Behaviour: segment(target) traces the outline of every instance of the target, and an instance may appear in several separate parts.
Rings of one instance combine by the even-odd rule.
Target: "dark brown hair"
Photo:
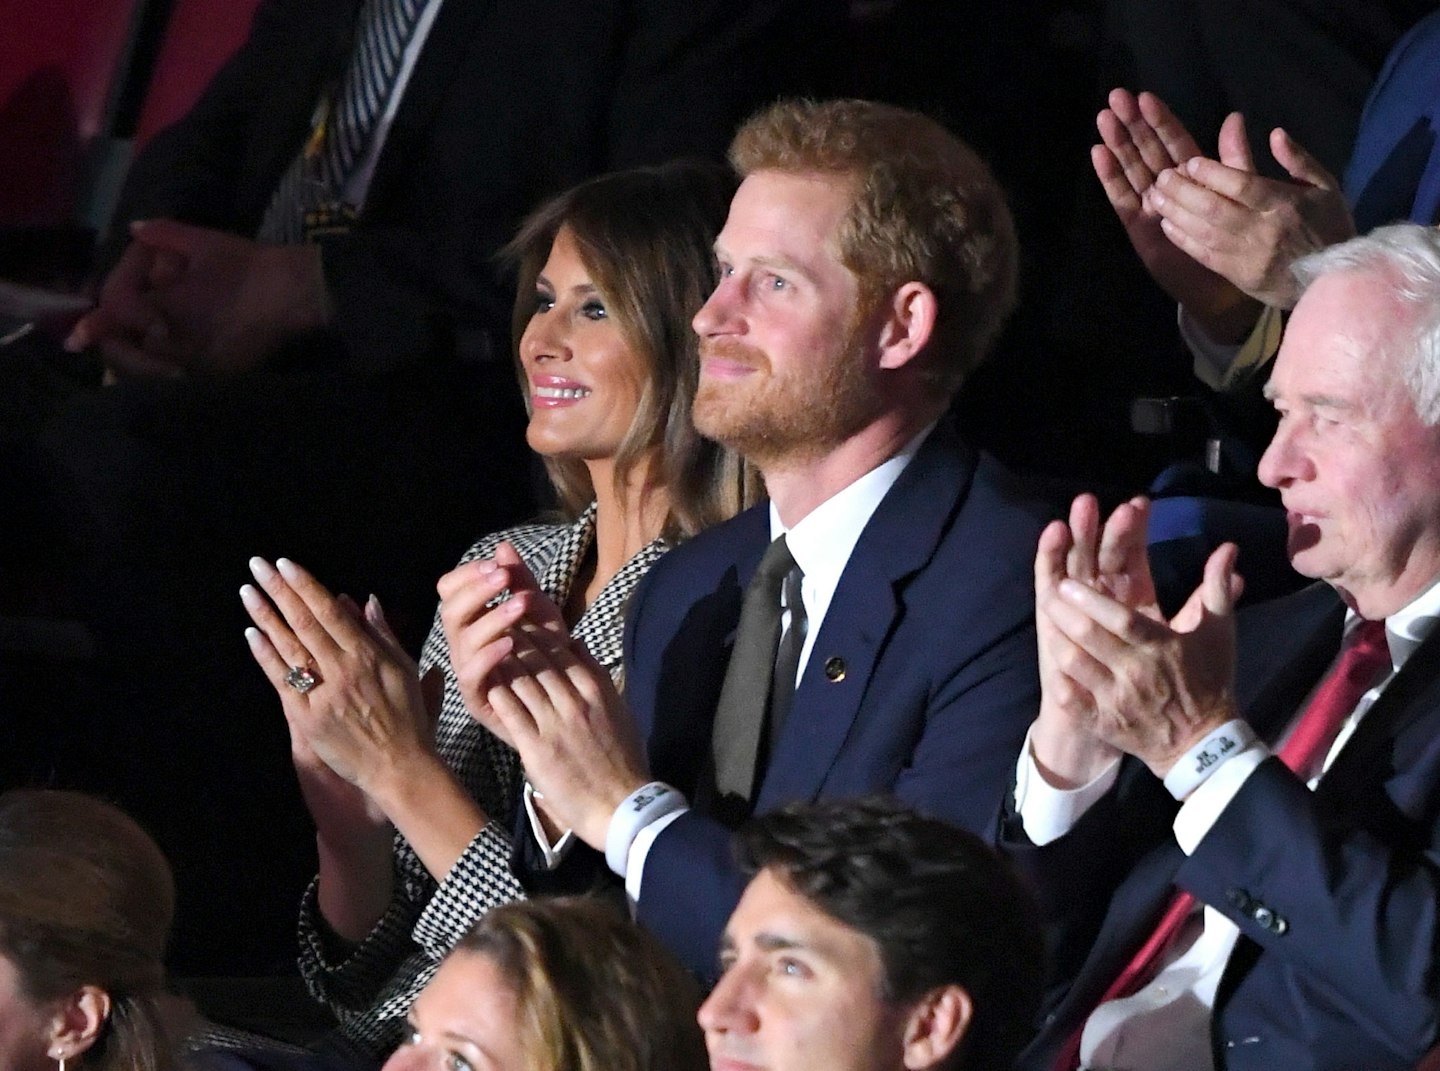
[[[151,837],[115,806],[80,793],[67,791],[15,790],[0,795],[0,952],[16,966],[26,997],[39,1005],[64,998],[86,985],[98,986],[111,997],[111,1013],[96,1042],[78,1060],[82,1066],[100,1071],[171,1071],[175,1065],[156,1002],[163,995],[165,948],[174,909],[174,887],[169,865]]]
[[[1040,1000],[1044,955],[1038,909],[1032,895],[1002,859],[974,835],[940,820],[925,817],[886,797],[790,805],[756,819],[737,835],[737,853],[747,873],[769,872],[824,913],[876,942],[883,968],[882,1000],[892,1004],[906,1004],[943,985],[956,984],[970,995],[974,1015],[960,1047],[960,1063],[969,1071],[1008,1070],[1031,1033]]]
[[[663,533],[670,539],[687,536],[727,518],[756,497],[756,480],[734,453],[696,433],[689,413],[699,377],[698,341],[690,322],[715,285],[713,242],[725,220],[736,180],[724,167],[698,161],[679,161],[660,166],[616,172],[591,179],[546,202],[527,219],[502,254],[518,264],[517,295],[512,326],[516,348],[534,310],[536,282],[558,231],[569,228],[583,262],[630,346],[651,373],[637,413],[616,457],[615,480],[621,485],[635,464],[652,448],[661,447],[661,483],[671,505]],[[546,466],[566,514],[576,516],[595,494],[585,465],[576,459],[545,458]]]

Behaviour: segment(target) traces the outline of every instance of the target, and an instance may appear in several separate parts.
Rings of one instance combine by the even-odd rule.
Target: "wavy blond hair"
[[[507,904],[488,913],[459,943],[455,950],[486,955],[514,987],[521,1016],[522,1047],[527,1055],[527,1071],[705,1071],[709,1064],[696,1017],[701,995],[696,984],[650,934],[601,900],[563,897]]]

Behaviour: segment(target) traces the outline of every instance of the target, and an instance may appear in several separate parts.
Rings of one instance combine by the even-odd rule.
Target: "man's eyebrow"
[[[1351,399],[1320,393],[1300,394],[1299,400],[1309,406],[1317,408],[1347,410],[1356,409],[1356,403]],[[1275,402],[1280,393],[1268,381],[1262,389],[1262,395],[1268,401]]]
[[[721,936],[719,954],[737,955],[742,946],[765,953],[796,951],[804,952],[818,959],[831,963],[846,962],[845,950],[824,932],[813,932],[803,925],[793,925],[781,919],[779,927],[738,935],[727,933]]]
[[[802,263],[783,254],[764,254],[747,258],[747,263],[761,267],[789,272],[810,280],[814,280],[814,273]],[[731,257],[723,247],[717,243],[712,248],[716,260],[733,262],[735,258]]]
[[[814,275],[805,265],[789,257],[779,254],[752,257],[752,263],[762,267],[769,268],[798,275],[807,280],[813,280]]]
[[[806,943],[798,939],[768,932],[764,932],[757,935],[754,944],[767,951],[785,950],[809,947]]]

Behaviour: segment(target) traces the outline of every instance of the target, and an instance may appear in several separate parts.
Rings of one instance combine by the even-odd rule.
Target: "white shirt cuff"
[[[1186,855],[1192,854],[1249,777],[1271,754],[1269,748],[1257,741],[1227,759],[1198,787],[1191,793],[1178,812],[1173,824],[1176,840]]]
[[[1037,768],[1028,733],[1016,768],[1015,807],[1029,840],[1037,846],[1045,846],[1069,832],[1089,808],[1109,791],[1117,779],[1119,767],[1118,757],[1090,782],[1074,789],[1060,789],[1048,783]]]
[[[528,779],[524,782],[523,795],[523,802],[533,835],[542,852],[546,869],[553,870],[557,868],[575,841],[573,830],[567,829],[559,839],[552,845],[545,830],[543,822],[534,803],[537,795]]]
[[[1214,729],[1190,748],[1175,762],[1164,778],[1164,785],[1174,798],[1183,802],[1227,761],[1239,755],[1257,741],[1254,732],[1246,722],[1240,719],[1232,719]]]
[[[608,824],[604,851],[607,864],[614,873],[623,877],[627,875],[629,858],[632,846],[640,832],[657,820],[687,808],[685,797],[676,789],[662,782],[649,782],[630,793],[616,808]]]

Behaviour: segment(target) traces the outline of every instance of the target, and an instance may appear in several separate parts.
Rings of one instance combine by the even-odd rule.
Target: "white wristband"
[[[651,782],[632,792],[616,809],[607,828],[605,851],[607,864],[613,872],[624,876],[630,848],[640,831],[655,821],[687,806],[685,798],[678,790],[661,782]]]
[[[1254,732],[1244,720],[1234,719],[1220,726],[1186,752],[1173,766],[1164,779],[1164,787],[1178,800],[1184,800],[1225,762],[1250,747],[1256,740]]]

